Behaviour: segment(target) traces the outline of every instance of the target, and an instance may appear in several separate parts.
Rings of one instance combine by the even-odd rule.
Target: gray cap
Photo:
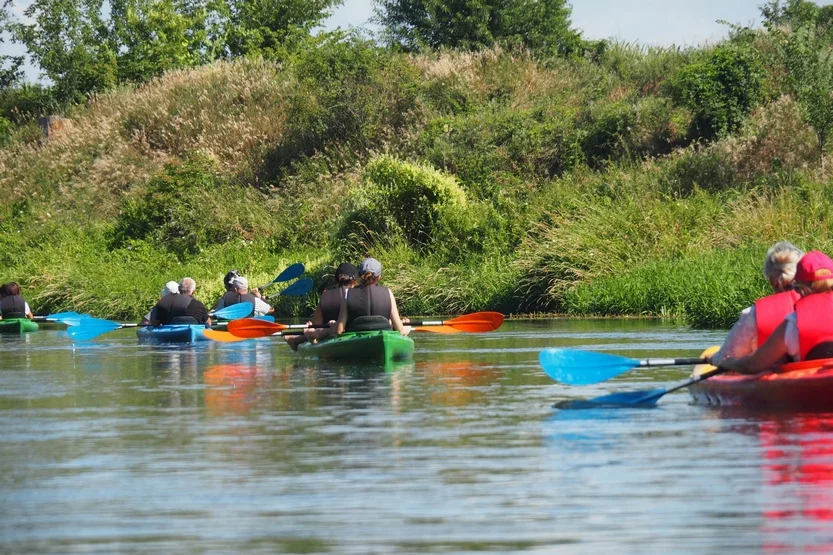
[[[376,276],[381,276],[382,270],[382,266],[380,262],[374,258],[365,258],[361,263],[359,269],[359,274],[363,275],[369,272]]]
[[[231,286],[242,289],[248,289],[249,285],[247,278],[242,276],[238,276],[231,280]]]

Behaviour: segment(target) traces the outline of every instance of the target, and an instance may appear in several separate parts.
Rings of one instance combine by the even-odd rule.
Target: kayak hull
[[[300,346],[299,351],[302,355],[313,357],[323,360],[355,362],[384,362],[406,360],[413,358],[414,344],[412,339],[395,331],[381,330],[379,331],[349,332],[341,335],[318,343],[305,343]]]
[[[209,340],[204,334],[205,329],[205,325],[165,325],[157,327],[145,326],[137,328],[137,333],[140,343],[191,343]]]
[[[0,333],[14,334],[18,334],[36,331],[40,328],[37,323],[27,318],[10,318],[6,319],[0,320]]]
[[[784,364],[780,366],[777,371],[761,375],[722,374],[694,384],[688,388],[695,402],[699,404],[717,406],[739,406],[760,409],[777,409],[818,411],[833,410],[833,358]],[[694,370],[694,376],[714,367],[701,365]]]

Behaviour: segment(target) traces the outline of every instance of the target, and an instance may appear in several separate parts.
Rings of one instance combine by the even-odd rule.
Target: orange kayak
[[[692,385],[688,388],[695,402],[699,404],[726,406],[741,406],[757,408],[823,411],[821,410],[833,410],[833,358],[783,364],[774,372],[758,375],[720,374]],[[693,372],[694,377],[715,367],[707,365],[698,365]],[[709,348],[704,355],[713,351]]]

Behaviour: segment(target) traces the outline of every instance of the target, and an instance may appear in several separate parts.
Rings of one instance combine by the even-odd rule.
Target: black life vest
[[[9,295],[0,299],[0,315],[4,318],[8,319],[13,318],[27,318],[25,307],[26,303],[23,297],[19,295]]]
[[[347,299],[348,316],[347,321],[347,331],[360,331],[359,328],[366,329],[390,329],[391,307],[391,294],[388,288],[378,285],[365,285],[348,290]],[[363,324],[370,324],[369,328]]]
[[[170,294],[160,299],[155,308],[156,319],[152,323],[155,325],[160,324],[164,325],[171,324],[199,324],[205,322],[199,322],[197,318],[189,314],[188,308],[195,299],[189,295],[183,294]]]
[[[223,303],[223,308],[244,302],[251,302],[253,307],[255,306],[257,298],[251,293],[241,294],[233,290],[225,293],[222,298]],[[254,313],[254,309],[249,315],[250,316]]]
[[[337,320],[339,315],[341,305],[341,301],[344,297],[345,288],[339,287],[335,288],[323,291],[319,304],[323,318],[323,323],[327,323],[332,320]]]

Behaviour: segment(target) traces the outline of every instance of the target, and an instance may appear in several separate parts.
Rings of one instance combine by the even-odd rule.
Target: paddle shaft
[[[707,360],[703,358],[689,358],[669,359],[655,358],[653,359],[645,359],[639,360],[638,367],[643,367],[647,368],[649,367],[672,366],[681,366],[703,364],[707,363]]]
[[[710,378],[717,375],[727,372],[729,370],[722,368],[715,368],[715,369],[704,373],[698,376],[678,385],[666,390],[665,394],[685,388]]]

